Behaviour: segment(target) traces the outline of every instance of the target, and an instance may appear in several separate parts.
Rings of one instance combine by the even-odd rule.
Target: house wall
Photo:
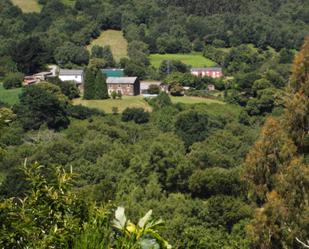
[[[60,80],[65,81],[75,81],[75,82],[80,84],[83,83],[83,77],[80,75],[59,75]]]
[[[206,76],[214,78],[218,78],[223,76],[222,72],[220,71],[192,71],[191,73],[196,76],[198,76],[202,77]]]
[[[119,91],[125,96],[133,96],[134,94],[134,89],[133,84],[107,84],[108,88],[108,93],[110,94],[114,91],[118,93]]]
[[[138,80],[136,80],[134,84],[127,83],[125,84],[114,84],[116,83],[111,84],[107,84],[108,88],[108,92],[110,95],[113,91],[118,92],[120,91],[124,96],[132,96],[139,95],[140,93],[140,81]]]

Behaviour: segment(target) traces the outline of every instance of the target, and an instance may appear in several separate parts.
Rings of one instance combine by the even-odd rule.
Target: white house
[[[75,69],[60,69],[59,74],[59,76],[60,80],[65,81],[75,81],[77,85],[78,84],[82,84],[84,81],[84,74],[83,70]]]

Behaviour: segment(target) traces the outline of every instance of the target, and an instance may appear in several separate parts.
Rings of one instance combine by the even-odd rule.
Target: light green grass
[[[215,62],[211,60],[206,58],[200,53],[192,53],[188,54],[151,54],[150,57],[150,61],[153,66],[157,68],[159,68],[160,65],[163,60],[179,60],[186,64],[191,66],[194,67],[209,67],[214,66],[217,64]]]
[[[212,104],[214,103],[219,104],[225,104],[225,103],[219,100],[213,99],[204,98],[191,96],[182,96],[176,97],[172,96],[170,97],[173,103],[177,103],[192,104],[197,104],[201,103]]]
[[[128,44],[126,40],[123,35],[123,31],[113,30],[107,30],[102,32],[100,36],[96,39],[95,38],[87,48],[90,50],[94,45],[98,45],[103,46],[110,45],[115,60],[118,61],[122,58],[127,56],[127,50]]]
[[[111,113],[113,107],[117,107],[119,112],[121,112],[128,107],[138,107],[143,108],[148,111],[151,111],[151,108],[141,95],[139,96],[125,96],[120,100],[106,99],[108,100],[84,100],[80,98],[73,101],[74,104],[76,105],[80,104],[91,108],[97,108],[97,109],[105,111],[107,113]],[[200,103],[213,104],[223,104],[225,103],[217,100],[195,97],[188,96],[184,96],[182,97],[171,97],[171,99],[173,103],[196,104]]]
[[[36,12],[40,12],[42,7],[43,6],[39,5],[37,0],[12,0],[12,3],[20,8],[25,13]]]
[[[143,108],[146,110],[151,111],[151,109],[147,102],[144,100],[142,96],[123,96],[121,100],[119,99],[113,100],[115,99],[99,100],[88,100],[76,99],[72,102],[75,104],[79,104],[92,108],[97,108],[97,109],[105,111],[107,113],[111,113],[113,107],[117,107],[119,112],[121,112],[128,107],[136,107]]]
[[[10,105],[13,105],[19,103],[19,95],[21,92],[21,90],[22,88],[11,89],[7,90],[3,88],[2,84],[0,84],[0,102],[2,102],[6,103]]]

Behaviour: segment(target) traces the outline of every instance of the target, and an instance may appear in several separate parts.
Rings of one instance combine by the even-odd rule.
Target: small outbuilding
[[[110,94],[113,92],[121,93],[122,95],[126,96],[130,96],[139,95],[140,93],[140,82],[138,78],[136,77],[108,77],[106,81],[108,89],[108,93]]]
[[[59,74],[59,76],[60,80],[65,81],[72,81],[77,82],[75,83],[79,85],[82,84],[84,81],[84,74],[83,70],[77,69],[60,69]]]

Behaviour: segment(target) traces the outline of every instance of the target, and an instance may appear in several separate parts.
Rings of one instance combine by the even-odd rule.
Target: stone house
[[[130,96],[139,95],[140,93],[140,82],[138,78],[136,77],[108,77],[106,80],[107,85],[108,89],[108,93],[110,94],[114,91],[118,93],[120,92],[122,95],[126,96]]]

